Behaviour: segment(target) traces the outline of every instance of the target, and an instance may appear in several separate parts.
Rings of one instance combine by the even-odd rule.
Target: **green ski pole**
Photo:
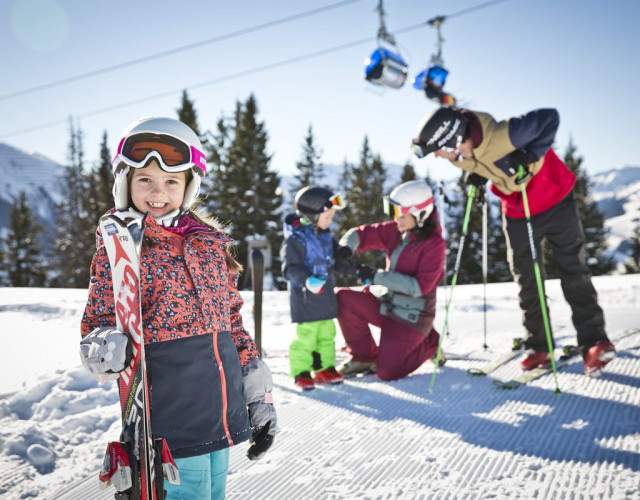
[[[526,190],[526,184],[524,180],[526,173],[524,166],[519,165],[518,178],[522,180],[521,185],[521,190],[523,198],[527,228],[531,250],[533,263],[541,309],[545,331],[556,388],[556,395],[562,394],[559,386],[553,346],[545,297],[538,258],[534,240],[530,212]]]
[[[444,337],[444,333],[447,329],[449,311],[452,299],[453,293],[457,280],[461,259],[462,252],[467,234],[471,208],[473,200],[476,190],[476,186],[472,184],[469,189],[466,209],[463,224],[461,237],[454,268],[454,273],[451,282],[449,296],[446,307],[445,318],[439,341],[436,355],[434,371],[433,371],[430,383],[429,392],[433,391],[437,369],[438,369],[441,353],[442,344]]]

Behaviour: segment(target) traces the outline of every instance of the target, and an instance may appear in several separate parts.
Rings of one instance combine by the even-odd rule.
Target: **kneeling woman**
[[[364,225],[349,230],[340,240],[340,245],[347,246],[354,252],[360,253],[372,250],[385,250],[387,257],[386,270],[375,270],[362,265],[359,270],[360,278],[386,287],[389,291],[381,297],[373,296],[366,287],[364,291],[341,289],[337,292],[338,306],[338,320],[352,359],[340,368],[340,372],[345,378],[364,372],[377,371],[379,377],[385,380],[394,380],[408,375],[437,353],[439,336],[433,327],[436,303],[436,289],[443,276],[445,245],[435,209],[432,191],[425,181],[415,180],[400,184],[385,200],[385,212],[394,217],[393,221]],[[369,324],[381,329],[379,346],[375,343]]]

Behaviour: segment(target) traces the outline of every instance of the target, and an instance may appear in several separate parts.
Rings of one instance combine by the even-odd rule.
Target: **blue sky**
[[[411,159],[420,175],[428,171],[434,179],[456,177],[456,168],[435,159],[412,160],[408,145],[422,116],[438,107],[407,82],[403,88],[383,90],[363,80],[364,59],[373,51],[378,27],[377,0],[358,0],[306,17],[109,72],[99,70],[335,4],[340,0],[307,1],[139,0],[3,0],[0,4],[0,57],[3,73],[0,83],[0,141],[65,163],[69,138],[68,117],[75,117],[84,134],[85,159],[94,162],[105,130],[112,150],[124,125],[144,116],[174,116],[185,88],[197,107],[200,129],[213,129],[219,116],[232,114],[236,102],[255,94],[269,137],[268,149],[273,155],[272,167],[284,175],[293,173],[308,126],[312,125],[325,163],[357,162],[365,134],[384,162],[402,164]],[[444,62],[450,73],[445,87],[463,106],[491,113],[500,120],[540,107],[556,107],[562,115],[556,145],[562,152],[572,136],[589,173],[640,163],[638,140],[640,44],[636,35],[640,12],[639,0],[503,0],[487,6],[487,0],[385,0],[386,24],[408,64],[411,77],[426,68],[436,48],[436,30],[425,23],[436,15],[449,16],[442,26]],[[10,94],[95,71],[100,74],[7,99]],[[329,49],[362,41],[342,50]],[[299,57],[299,62],[276,65]],[[309,56],[327,49],[325,55]]]

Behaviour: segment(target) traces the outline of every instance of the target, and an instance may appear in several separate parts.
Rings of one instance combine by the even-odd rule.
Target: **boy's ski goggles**
[[[341,194],[340,193],[336,193],[328,199],[327,204],[326,202],[325,206],[327,210],[332,208],[336,209],[341,210],[345,207],[345,203]]]
[[[418,205],[414,205],[403,207],[397,204],[388,197],[383,197],[383,209],[385,214],[395,219],[407,213],[418,212],[425,209],[434,202],[434,198],[432,196],[424,202]]]
[[[113,162],[122,161],[132,168],[142,168],[146,166],[151,158],[155,158],[163,170],[167,172],[181,172],[189,169],[194,165],[200,168],[206,175],[206,159],[204,153],[196,148],[173,136],[165,134],[141,133],[131,135],[122,139]]]

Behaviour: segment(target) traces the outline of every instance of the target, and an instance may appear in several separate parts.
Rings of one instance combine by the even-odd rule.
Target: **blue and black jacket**
[[[334,290],[334,249],[337,244],[329,230],[322,230],[314,226],[306,224],[296,214],[290,214],[285,220],[285,239],[282,244],[280,252],[282,263],[282,274],[287,279],[290,296],[291,322],[298,323],[311,322],[337,318],[337,302]],[[312,275],[326,281],[321,294],[314,294],[305,287],[305,281]]]

